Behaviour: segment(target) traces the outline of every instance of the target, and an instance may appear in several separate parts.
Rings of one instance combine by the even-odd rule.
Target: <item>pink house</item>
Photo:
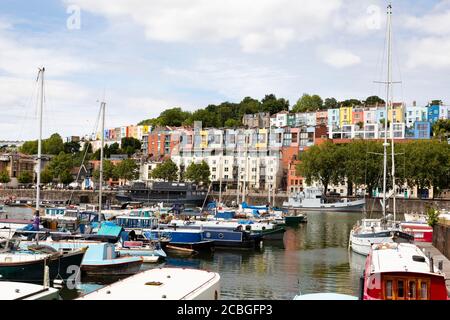
[[[353,109],[352,116],[352,122],[353,124],[364,123],[364,110],[362,109]]]
[[[324,110],[326,111],[320,111],[316,112],[316,125],[327,125],[328,123],[328,110]]]

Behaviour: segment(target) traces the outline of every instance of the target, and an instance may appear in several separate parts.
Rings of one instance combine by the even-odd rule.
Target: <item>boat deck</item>
[[[437,270],[437,265],[440,260],[444,261],[443,262],[443,272],[445,275],[446,284],[447,290],[448,295],[450,296],[450,260],[448,259],[438,250],[430,243],[417,242],[416,245],[423,250],[424,249],[425,249],[425,253],[426,255],[429,251],[431,254],[431,258],[432,256],[434,260],[435,270]]]

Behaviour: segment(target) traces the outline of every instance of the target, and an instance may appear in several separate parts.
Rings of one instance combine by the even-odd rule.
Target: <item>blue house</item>
[[[431,137],[431,123],[427,121],[416,121],[414,124],[413,135],[413,139],[430,139]]]
[[[432,123],[433,124],[439,120],[440,116],[440,105],[430,105],[428,108],[428,121]]]

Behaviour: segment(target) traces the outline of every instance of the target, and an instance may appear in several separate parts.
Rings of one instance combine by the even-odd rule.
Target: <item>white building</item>
[[[427,107],[413,106],[407,106],[405,110],[405,117],[404,117],[406,125],[407,128],[411,128],[413,127],[415,122],[420,121],[426,121],[427,119],[428,109]]]

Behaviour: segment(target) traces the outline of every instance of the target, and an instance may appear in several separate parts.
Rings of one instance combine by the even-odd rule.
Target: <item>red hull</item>
[[[414,241],[417,242],[421,242],[432,243],[433,239],[433,228],[427,225],[428,224],[412,223],[402,223],[401,226],[403,231],[413,236],[414,236]]]

